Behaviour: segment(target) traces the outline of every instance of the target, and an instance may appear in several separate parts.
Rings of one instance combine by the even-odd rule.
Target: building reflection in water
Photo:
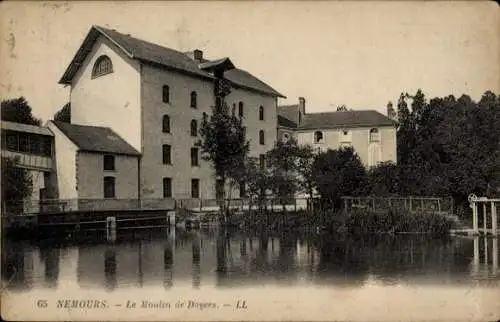
[[[115,247],[111,246],[105,250],[104,262],[105,284],[106,290],[113,291],[117,286],[117,267],[116,252]]]
[[[354,239],[344,236],[311,235],[287,233],[272,235],[260,232],[254,235],[220,230],[212,234],[201,231],[180,231],[175,234],[141,237],[137,239],[119,235],[116,243],[102,242],[89,243],[82,241],[74,258],[68,258],[63,251],[67,248],[33,247],[28,245],[6,244],[2,256],[2,278],[13,288],[41,287],[54,288],[63,283],[71,271],[62,266],[76,262],[77,278],[80,287],[105,288],[109,291],[115,291],[122,287],[162,287],[168,289],[180,284],[189,283],[195,288],[199,288],[215,279],[215,285],[221,287],[239,287],[243,285],[292,284],[331,285],[337,287],[359,287],[372,280],[385,284],[402,283],[466,283],[477,280],[499,280],[499,259],[498,239],[477,237],[473,239],[460,238],[432,240],[426,237],[407,236]]]
[[[198,288],[200,287],[201,277],[201,269],[200,265],[201,257],[201,240],[199,232],[195,232],[193,235],[192,242],[192,280],[193,286],[194,288]]]
[[[58,285],[59,274],[60,254],[60,249],[56,247],[44,247],[40,249],[40,256],[45,269],[44,276],[45,285],[50,288],[56,288]]]

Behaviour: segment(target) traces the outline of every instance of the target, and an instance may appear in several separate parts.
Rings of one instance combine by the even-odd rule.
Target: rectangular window
[[[163,178],[163,197],[166,198],[171,198],[172,196],[172,182],[171,178]]]
[[[115,198],[115,177],[104,177],[104,198]]]
[[[199,166],[199,159],[198,154],[199,156],[198,148],[191,148],[191,165],[194,166]]]
[[[199,198],[200,194],[199,187],[199,179],[192,179],[191,182],[191,197],[194,198]]]
[[[115,169],[115,157],[112,155],[104,155],[103,160],[103,167],[105,171],[114,171]]]
[[[45,137],[43,140],[42,150],[42,154],[45,156],[52,156],[52,138],[50,137]]]
[[[246,186],[245,182],[241,182],[239,185],[239,194],[240,198],[244,198],[246,195]]]
[[[18,151],[18,137],[17,133],[13,132],[6,132],[6,144],[7,150],[12,151]]]
[[[162,148],[163,156],[163,164],[172,164],[171,161],[171,146],[166,144],[164,144]]]
[[[265,168],[265,156],[264,154],[260,154],[259,157],[259,161],[260,167],[261,169]]]
[[[29,137],[27,134],[21,133],[19,135],[19,152],[29,152]]]

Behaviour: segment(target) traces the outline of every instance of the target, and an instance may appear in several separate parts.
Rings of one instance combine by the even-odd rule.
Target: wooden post
[[[473,252],[473,276],[478,274],[480,261],[479,256],[479,237],[475,236],[474,239],[473,243],[474,247]]]
[[[486,235],[488,233],[487,224],[487,208],[486,203],[483,203],[483,233]]]
[[[412,198],[410,195],[409,200],[409,211],[412,212]]]
[[[424,211],[424,199],[421,199],[421,210],[423,214]]]
[[[488,265],[488,238],[484,238],[484,263],[487,267]]]
[[[498,268],[498,240],[497,238],[493,238],[492,241],[492,266],[493,272],[497,272]]]
[[[375,205],[375,198],[372,198],[372,206],[374,213],[376,209],[374,208],[376,208]]]
[[[344,211],[347,215],[348,209],[348,204],[349,198],[345,198],[344,201]]]
[[[438,213],[441,213],[441,206],[440,199],[437,199],[438,209]]]
[[[473,216],[473,232],[476,236],[479,232],[478,225],[478,206],[476,202],[474,200],[472,204]]]
[[[491,226],[492,224],[491,232],[493,236],[496,236],[497,234],[497,210],[495,202],[492,201],[491,204]]]

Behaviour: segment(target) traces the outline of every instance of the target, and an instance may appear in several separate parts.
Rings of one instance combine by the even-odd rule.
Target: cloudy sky
[[[1,99],[25,96],[32,106],[36,115],[47,121],[69,98],[69,90],[57,83],[91,26],[100,25],[178,50],[202,49],[208,59],[229,56],[238,67],[247,70],[288,97],[279,103],[295,103],[300,95],[307,99],[307,113],[334,110],[337,105],[344,104],[353,109],[376,109],[384,113],[388,100],[395,101],[402,91],[414,92],[421,87],[428,96],[460,95],[465,93],[477,100],[485,90],[500,91],[499,7],[492,2],[271,2],[108,2],[73,2],[69,3],[13,2],[1,2],[0,91]]]

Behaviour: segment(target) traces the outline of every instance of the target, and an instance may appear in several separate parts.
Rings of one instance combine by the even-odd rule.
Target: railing
[[[127,210],[164,210],[185,209],[197,212],[214,212],[219,211],[222,200],[212,199],[174,199],[171,198],[167,199],[50,199],[7,202],[3,205],[3,213],[10,215],[25,215],[51,213],[60,213],[76,211],[110,211],[114,210],[118,211]],[[245,198],[243,199],[226,199],[224,204],[233,210],[265,209],[272,210],[282,210],[284,203],[286,211],[304,210],[310,208],[311,200],[307,198],[293,198],[283,201],[272,198],[255,199]]]
[[[346,196],[342,198],[344,206],[344,211],[348,212],[354,209],[367,209],[375,211],[382,211],[390,209],[403,210],[411,212],[426,212],[453,213],[453,199],[450,197],[415,197],[411,196],[407,197],[401,197],[397,196],[393,197],[356,197]]]
[[[32,169],[52,170],[53,165],[51,157],[31,154],[19,152],[15,152],[6,150],[1,150],[1,154],[6,157],[13,158],[17,158],[17,166],[24,167]]]

